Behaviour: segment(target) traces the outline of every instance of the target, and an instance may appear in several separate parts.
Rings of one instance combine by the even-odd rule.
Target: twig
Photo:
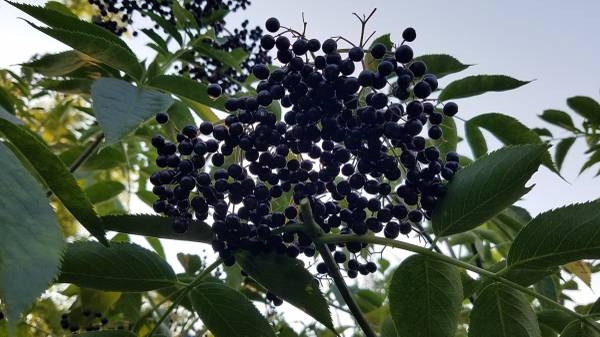
[[[69,168],[69,171],[72,173],[76,171],[81,165],[85,163],[85,162],[94,152],[101,143],[104,138],[104,133],[99,134],[96,138],[84,151]]]
[[[329,274],[333,279],[340,293],[352,315],[367,337],[377,337],[352,296],[336,263],[327,245],[317,240],[313,240],[315,245],[328,269]],[[308,199],[303,199],[300,203],[301,212],[305,226],[306,233],[314,239],[317,239],[323,235],[323,231],[314,221],[310,204]]]

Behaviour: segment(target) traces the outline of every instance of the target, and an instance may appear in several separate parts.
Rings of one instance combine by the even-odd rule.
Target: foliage
[[[530,127],[502,113],[481,114],[463,122],[447,101],[514,89],[529,83],[506,75],[477,75],[446,82],[439,89],[437,80],[472,67],[445,53],[412,56],[384,76],[387,58],[404,59],[416,32],[408,28],[402,33],[403,43],[394,45],[388,33],[369,42],[364,28],[373,14],[360,18],[362,33],[357,47],[347,39],[327,40],[319,47],[336,42],[334,52],[357,54],[370,83],[344,102],[356,116],[385,96],[381,110],[406,109],[414,99],[431,104],[423,123],[431,139],[419,149],[409,148],[389,129],[379,155],[392,159],[398,177],[383,169],[373,181],[391,191],[371,193],[363,182],[355,199],[367,194],[380,195],[378,207],[365,207],[363,222],[342,229],[320,215],[318,198],[300,198],[292,186],[270,199],[264,221],[270,224],[278,217],[287,223],[266,230],[274,248],[224,250],[219,244],[233,245],[215,225],[220,220],[196,210],[181,230],[182,215],[133,214],[132,200],[156,208],[156,182],[164,154],[151,151],[159,139],[179,139],[188,124],[233,129],[231,119],[244,117],[229,105],[260,96],[276,68],[253,66],[268,61],[269,38],[261,29],[239,35],[227,35],[225,3],[207,10],[205,2],[174,2],[153,12],[149,6],[133,7],[127,15],[144,12],[157,28],[139,28],[117,8],[103,1],[50,3],[43,7],[8,2],[43,24],[28,24],[73,49],[25,60],[20,67],[0,70],[0,159],[4,165],[0,194],[3,213],[0,217],[0,335],[63,336],[72,331],[91,337],[211,334],[215,336],[473,336],[598,336],[598,303],[578,303],[573,311],[567,291],[578,289],[578,278],[589,285],[591,274],[598,272],[600,207],[597,201],[565,206],[533,217],[515,203],[533,187],[528,181],[542,165],[558,174],[580,138],[585,141],[587,158],[581,173],[600,162],[600,104],[588,96],[568,97],[567,106],[584,121],[576,123],[570,113],[546,109],[539,117],[568,135],[554,138],[550,130]],[[176,274],[159,239],[182,240],[211,245],[219,254],[177,255],[184,273]],[[283,125],[282,139],[303,123],[282,97],[264,105],[264,116],[272,116]],[[413,182],[419,194],[404,193],[412,177],[405,161],[411,159],[441,165],[443,179]],[[248,167],[247,151],[237,148],[225,156],[211,155],[204,174],[216,176],[221,165]],[[143,61],[127,44],[129,29],[149,36],[156,57]],[[297,39],[291,46],[295,54],[315,43],[272,18],[267,21],[267,31],[283,31]],[[378,218],[382,203],[403,206],[405,220],[387,222],[385,229]],[[395,266],[384,255],[374,260],[383,245],[416,253]],[[312,317],[299,324],[274,308],[285,301]],[[309,151],[286,151],[283,164],[302,161]],[[337,170],[329,183],[337,189],[353,179]],[[354,203],[343,195],[326,207],[350,210]],[[505,146],[491,152],[482,129],[489,132]],[[153,251],[131,243],[131,234],[144,236]],[[271,191],[275,185],[254,172],[250,179]],[[338,311],[348,312],[359,325],[332,319]],[[455,153],[464,138],[474,157]],[[330,153],[336,153],[354,140],[337,140]],[[423,239],[420,245],[410,244],[400,233]],[[306,61],[311,67],[320,61],[307,52]],[[352,114],[342,117],[359,126],[361,122]],[[434,160],[426,158],[426,149],[436,149]],[[168,116],[162,127],[151,117]],[[245,1],[236,1],[231,10],[245,8]],[[439,190],[435,195],[426,193],[434,182]],[[365,278],[367,282],[349,283],[356,276]],[[396,119],[404,133],[410,126]],[[105,231],[118,233],[108,241]],[[336,194],[329,189],[317,197]],[[402,208],[389,207],[390,212],[402,212]],[[356,137],[368,137],[370,129]],[[219,96],[221,87],[229,97]],[[342,42],[352,46],[337,49]],[[279,51],[278,60],[288,57]]]

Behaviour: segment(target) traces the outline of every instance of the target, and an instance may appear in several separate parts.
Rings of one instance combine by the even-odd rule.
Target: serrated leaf
[[[37,182],[20,163],[19,159],[2,143],[0,143],[0,162],[2,162],[2,173],[0,177],[0,227],[2,234],[0,238],[0,295],[6,308],[6,313],[12,326],[16,326],[20,315],[33,301],[37,297],[43,293],[57,273],[64,246],[62,234],[57,221],[48,203],[45,193]]]
[[[390,312],[400,337],[450,337],[454,336],[463,299],[463,294],[460,273],[455,267],[423,255],[414,255],[405,259],[393,274],[389,289],[389,300]]]
[[[206,282],[196,287],[190,292],[189,297],[196,312],[210,332],[216,337],[230,337],[234,336],[245,337],[275,337],[275,334],[269,323],[246,297],[240,293],[222,284],[211,282]]]
[[[531,189],[524,186],[538,168],[546,151],[546,146],[529,144],[504,148],[482,157],[470,165],[459,171],[448,185],[448,190],[444,197],[434,210],[432,220],[434,233],[438,236],[445,236],[466,231],[476,227],[490,219],[507,207],[511,205]]]
[[[19,151],[27,160],[46,184],[60,201],[83,226],[103,244],[107,244],[104,234],[103,226],[91,203],[63,162],[55,155],[48,148],[37,136],[23,127],[17,126],[4,119],[0,118],[0,131]]]
[[[67,94],[80,95],[89,95],[93,81],[89,79],[85,79],[77,78],[79,79],[55,80],[43,80],[39,82],[40,86],[47,90],[54,91]]]
[[[149,86],[157,89],[171,93],[181,98],[184,98],[203,105],[225,111],[224,105],[225,99],[223,96],[215,100],[210,98],[207,93],[207,86],[201,83],[183,77],[172,75],[163,75],[153,78],[148,84]]]
[[[472,65],[463,64],[457,59],[452,56],[445,54],[428,54],[415,57],[416,60],[420,60],[426,63],[427,67],[427,72],[435,75],[438,79],[450,74],[456,73],[465,70]]]
[[[85,33],[89,35],[96,36],[127,50],[132,54],[134,54],[125,43],[125,42],[112,33],[105,29],[94,24],[83,21],[76,16],[69,15],[51,8],[47,8],[20,3],[5,1],[8,3],[53,28],[57,28],[77,32]]]
[[[585,170],[591,167],[597,163],[600,162],[600,149],[598,150],[596,150],[588,159],[584,164],[580,170],[579,174],[583,173]]]
[[[164,112],[170,107],[173,102],[172,98],[164,94],[157,91],[144,89],[134,86],[127,82],[121,80],[110,78],[101,78],[94,83],[92,87],[92,103],[93,109],[106,137],[106,144],[110,145],[120,141],[124,137],[135,130],[140,124],[149,119],[159,112]]]
[[[121,183],[116,181],[100,181],[84,189],[84,191],[92,203],[99,203],[110,199],[116,196],[125,190],[125,186]]]
[[[303,266],[299,260],[276,254],[265,254],[253,255],[249,253],[241,253],[236,255],[236,260],[245,272],[271,292],[307,313],[328,328],[335,331],[327,303],[318,287],[314,282],[314,278]]]
[[[477,127],[486,129],[505,145],[539,144],[543,144],[543,142],[538,134],[533,131],[513,117],[498,113],[487,113],[474,117],[465,123],[465,128]],[[550,153],[546,151],[543,158],[543,164],[551,170],[557,172],[551,158]],[[474,150],[474,155],[477,157],[483,154],[477,154]],[[466,137],[472,136],[472,134],[467,133]]]
[[[210,226],[203,222],[199,221],[192,221],[188,230],[186,233],[175,233],[172,228],[173,218],[154,215],[142,214],[124,214],[122,215],[109,215],[101,217],[106,229],[112,231],[145,236],[151,236],[159,238],[178,240],[193,241],[207,243],[211,243],[214,238],[214,235]]]
[[[566,112],[552,109],[548,109],[543,112],[539,117],[543,120],[549,123],[571,131],[576,131],[577,129],[574,124],[570,116]]]
[[[592,98],[584,96],[575,96],[567,99],[567,105],[577,113],[593,124],[600,125],[600,104]]]
[[[21,65],[30,68],[39,73],[46,76],[62,76],[70,73],[82,67],[88,63],[89,59],[84,55],[74,50],[53,54],[47,54],[33,61]]]
[[[81,52],[94,59],[115,69],[122,71],[136,79],[141,78],[143,70],[136,57],[131,51],[121,46],[99,36],[77,31],[55,28],[40,27],[30,23],[30,25],[40,31]]]
[[[107,291],[140,292],[158,289],[174,285],[177,279],[169,264],[154,253],[137,245],[129,243],[112,243],[110,247],[105,247],[95,242],[90,241],[69,244],[65,253],[58,282],[63,283],[71,283],[81,287]]]
[[[523,294],[516,290],[499,283],[494,283],[487,286],[477,298],[470,315],[470,326],[468,335],[470,337],[540,337],[541,333],[536,316]]]
[[[571,137],[563,139],[556,145],[555,155],[554,159],[557,167],[559,171],[561,169],[564,162],[566,156],[568,152],[576,140],[576,137]]]
[[[452,82],[445,87],[439,95],[439,99],[443,101],[474,96],[486,93],[487,92],[496,92],[505,91],[517,88],[530,82],[531,81],[521,81],[505,75],[476,75],[474,76],[469,76]]]
[[[589,202],[582,204],[574,204],[543,213],[537,216],[522,229],[514,240],[508,255],[507,262],[509,268],[520,267],[524,266],[538,268],[556,266],[584,259],[595,259],[600,258],[600,215],[600,202]]]
[[[567,325],[563,331],[561,332],[560,337],[596,337],[600,336],[599,332],[588,325],[581,321],[576,320]]]
[[[230,52],[227,52],[213,48],[210,44],[198,40],[193,43],[194,50],[201,54],[220,62],[227,66],[237,70],[241,72],[241,65],[246,58],[248,57],[248,53],[241,48],[237,48]]]

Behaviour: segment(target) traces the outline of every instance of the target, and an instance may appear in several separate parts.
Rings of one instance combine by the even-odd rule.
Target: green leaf
[[[173,122],[178,129],[182,129],[188,125],[192,125],[196,124],[188,106],[180,101],[176,100],[173,105],[169,108],[168,112],[170,120]]]
[[[194,48],[199,54],[207,56],[224,64],[236,70],[241,71],[241,63],[248,57],[248,53],[241,48],[237,48],[230,52],[226,52],[221,50],[215,49],[205,42],[201,40],[196,40],[193,44]]]
[[[13,6],[28,14],[51,27],[76,32],[83,33],[101,38],[124,49],[133,54],[125,42],[109,31],[97,25],[81,20],[76,16],[70,15],[52,8],[46,8],[16,2],[6,1]]]
[[[89,79],[85,79],[77,78],[78,79],[56,80],[48,80],[48,79],[40,81],[40,86],[47,90],[59,92],[67,94],[80,95],[78,94],[86,95],[90,93],[91,88],[93,81]]]
[[[530,144],[503,148],[479,159],[470,165],[459,171],[448,185],[448,190],[444,197],[434,210],[432,219],[433,229],[437,236],[445,236],[466,231],[474,228],[485,222],[512,204],[532,188],[524,186],[538,168],[546,151],[546,146]]]
[[[532,128],[531,130],[541,137],[553,137],[553,135],[551,131],[549,129],[545,128]]]
[[[559,333],[564,330],[567,325],[572,321],[573,317],[564,312],[557,310],[544,310],[537,313],[538,322],[547,326],[551,328],[555,331]]]
[[[47,54],[29,63],[21,64],[25,67],[31,68],[38,73],[47,76],[62,76],[70,73],[86,65],[90,60],[84,55],[74,50],[53,54]]]
[[[125,190],[125,186],[121,183],[116,181],[100,181],[84,189],[84,191],[87,195],[91,202],[95,204],[111,199],[119,194]]]
[[[564,162],[566,156],[569,150],[572,146],[576,140],[576,137],[571,137],[563,139],[556,145],[555,156],[555,162],[558,169],[559,170],[561,169]]]
[[[600,162],[600,149],[598,149],[592,154],[584,164],[580,170],[579,174],[583,173],[585,170],[591,167],[597,163]]]
[[[542,268],[556,266],[584,259],[600,259],[600,211],[600,202],[590,202],[581,204],[574,204],[543,213],[537,216],[522,229],[514,240],[508,255],[507,262],[509,268],[528,266],[526,267]]]
[[[77,31],[55,28],[40,27],[30,23],[31,26],[44,33],[77,50],[98,61],[118,70],[122,71],[136,79],[140,79],[142,75],[143,70],[136,57],[131,51],[121,46],[99,36]]]
[[[83,226],[103,244],[107,244],[104,234],[103,226],[91,203],[63,162],[55,155],[48,148],[37,136],[23,127],[17,126],[6,120],[0,118],[0,132],[13,144],[36,171],[46,184],[60,201]]]
[[[465,129],[465,136],[468,143],[473,153],[475,158],[481,157],[487,154],[488,150],[487,143],[485,138],[483,134],[477,125],[466,122],[464,125]]]
[[[214,100],[209,97],[207,93],[207,86],[203,84],[183,77],[171,75],[161,75],[163,76],[158,76],[152,79],[148,85],[157,89],[165,91],[186,99],[220,110],[225,111],[224,105],[225,99],[224,97]]]
[[[507,286],[498,283],[494,283],[487,286],[477,298],[470,315],[470,326],[468,336],[473,337],[539,337],[541,335],[536,316],[524,295],[518,291]]]
[[[189,296],[194,308],[204,324],[215,337],[230,337],[234,336],[247,337],[275,337],[275,334],[269,323],[246,297],[240,293],[222,284],[211,282],[206,282],[198,286],[191,291]]]
[[[162,244],[159,239],[151,236],[148,236],[144,238],[146,239],[146,240],[150,245],[153,249],[161,258],[166,259],[165,253]]]
[[[77,336],[82,337],[136,337],[136,335],[131,332],[123,330],[106,330],[102,331],[95,331],[79,333],[78,332]]]
[[[100,124],[106,136],[106,144],[110,145],[120,141],[124,137],[135,130],[139,125],[159,112],[165,112],[171,105],[173,101],[169,96],[157,91],[138,88],[125,81],[111,78],[101,78],[95,82],[92,88],[93,109]]]
[[[95,242],[89,241],[87,242],[77,242],[69,245],[64,256],[61,271],[57,282],[64,283],[71,283],[81,287],[107,291],[140,292],[158,289],[174,285],[177,280],[175,274],[167,262],[154,253],[137,245],[128,243],[111,243],[111,247],[105,247]]]
[[[593,124],[600,125],[600,104],[592,98],[583,96],[576,96],[567,99],[567,105],[577,113]]]
[[[565,329],[561,332],[560,337],[596,337],[600,336],[600,333],[587,324],[581,321],[575,320],[565,327]]]
[[[167,32],[169,36],[171,36],[181,45],[183,44],[182,35],[178,32],[176,27],[171,23],[162,17],[158,15],[151,11],[144,11],[144,14],[148,15],[148,16],[166,32]]]
[[[62,13],[63,14],[70,16],[74,18],[78,18],[78,16],[71,11],[68,7],[61,3],[56,1],[48,1],[45,5],[44,7],[48,9],[54,10]]]
[[[380,337],[398,337],[399,335],[392,318],[391,315],[387,315],[384,319],[381,325],[380,332]]]
[[[566,112],[558,110],[548,109],[543,112],[539,117],[543,120],[549,123],[571,131],[579,130],[575,126],[570,116]]]
[[[464,70],[471,66],[471,65],[462,64],[461,62],[452,56],[445,54],[429,54],[416,57],[415,56],[415,60],[420,60],[426,63],[427,67],[427,72],[433,74],[438,78],[441,78],[447,75],[459,72]]]
[[[211,243],[214,238],[214,235],[210,227],[206,223],[198,221],[194,221],[187,232],[183,234],[175,233],[172,229],[173,218],[165,217],[154,215],[133,215],[126,214],[122,215],[109,215],[101,218],[107,230],[115,231],[124,233],[168,239],[192,241],[207,243]]]
[[[423,255],[414,255],[405,259],[393,274],[389,290],[389,300],[390,312],[398,332],[398,336],[423,337],[453,337],[458,324],[458,319],[463,299],[461,277],[457,268],[448,264],[435,260]]]
[[[142,32],[146,35],[160,47],[163,54],[168,54],[169,52],[168,46],[161,36],[152,29],[141,29]]]
[[[478,95],[493,91],[496,92],[505,91],[517,88],[530,82],[531,81],[522,81],[503,75],[476,75],[474,76],[469,76],[459,80],[452,82],[445,87],[439,95],[439,99],[442,101],[453,99],[469,97]]]
[[[0,228],[2,233],[0,237],[0,295],[6,307],[6,313],[12,326],[16,326],[20,313],[26,309],[36,297],[42,294],[49,285],[57,273],[64,245],[62,234],[57,221],[48,203],[45,193],[37,182],[20,163],[19,159],[2,143],[0,143],[0,161],[3,167],[0,177]]]
[[[241,253],[236,255],[236,260],[245,272],[271,292],[307,313],[328,328],[334,331],[334,328],[328,306],[319,288],[314,282],[314,277],[305,269],[300,260],[290,258],[286,256],[277,254],[264,254],[254,255],[247,253]]]
[[[4,108],[0,106],[0,119],[2,119],[6,120],[11,123],[17,125],[23,125],[23,122],[12,114],[11,114],[4,109]]]
[[[523,124],[513,117],[497,113],[488,113],[474,117],[464,124],[466,128],[477,127],[486,129],[505,145],[538,144],[543,144],[543,142],[538,134]],[[550,155],[546,150],[543,159],[543,164],[551,170],[557,172]],[[472,134],[467,133],[467,137],[472,136]],[[474,155],[478,156],[475,152]]]

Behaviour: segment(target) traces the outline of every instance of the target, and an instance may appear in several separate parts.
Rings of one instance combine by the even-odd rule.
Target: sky
[[[565,101],[569,97],[582,94],[600,101],[600,39],[599,0],[566,1],[562,0],[533,1],[525,0],[484,1],[476,0],[443,1],[439,0],[411,1],[354,0],[336,1],[313,0],[293,1],[256,0],[243,15],[235,14],[227,18],[232,27],[247,17],[253,25],[262,25],[267,18],[275,15],[283,25],[302,29],[302,12],[308,23],[307,36],[322,39],[339,35],[356,42],[360,33],[360,25],[352,13],[368,13],[374,8],[378,8],[366,30],[376,32],[376,36],[386,33],[392,33],[392,41],[399,40],[404,27],[415,27],[418,37],[411,45],[417,54],[444,53],[452,55],[464,63],[475,65],[460,73],[445,77],[441,82],[441,86],[468,75],[485,74],[504,74],[523,80],[535,80],[525,86],[508,92],[492,93],[456,101],[460,107],[459,116],[465,119],[484,113],[497,112],[513,116],[529,127],[548,127],[557,138],[567,134],[544,123],[536,116],[549,108],[569,111]],[[540,168],[531,181],[537,185],[519,203],[534,215],[567,204],[597,199],[600,195],[600,178],[593,179],[600,167],[596,166],[579,176],[578,171],[585,160],[583,140],[578,140],[568,156],[562,172],[567,182],[545,168]],[[69,49],[30,27],[17,17],[26,16],[0,1],[0,67],[5,67],[26,61],[32,54]],[[134,49],[142,54],[151,52],[143,46],[144,39],[127,39]],[[166,244],[171,260],[178,249],[197,251],[197,247],[177,244],[177,249],[168,249],[173,243]],[[587,289],[576,296],[583,300],[591,301],[598,293]],[[594,280],[593,289],[600,290],[600,280]],[[458,148],[470,154],[464,143]],[[574,115],[575,123],[580,125],[581,119]],[[464,123],[457,121],[460,133]],[[45,2],[33,0],[28,3],[41,4]]]

